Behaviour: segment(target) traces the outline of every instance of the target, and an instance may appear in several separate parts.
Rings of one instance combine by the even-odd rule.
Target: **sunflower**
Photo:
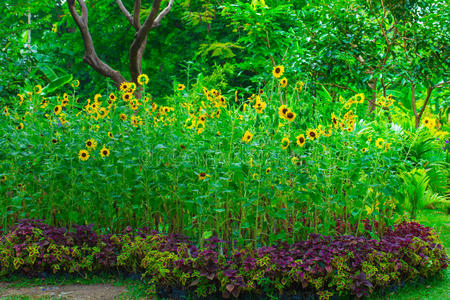
[[[299,165],[300,164],[299,159],[299,158],[295,156],[294,155],[291,159],[292,164],[297,165]]]
[[[69,101],[68,99],[64,99],[61,103],[62,108],[63,107],[68,106],[66,105],[70,102]]]
[[[23,105],[22,104],[24,100],[24,95],[22,94],[17,94],[18,98],[19,96],[20,101],[19,105]]]
[[[80,83],[79,80],[74,80],[71,85],[73,88],[79,87]]]
[[[384,147],[385,142],[384,139],[380,138],[378,138],[375,143],[376,147],[380,148],[380,149]]]
[[[55,114],[55,115],[59,115],[60,114],[62,110],[62,106],[60,105],[56,105],[53,110]]]
[[[286,115],[289,110],[287,106],[285,105],[281,105],[279,108],[278,112],[280,117],[280,118],[285,119],[286,119]]]
[[[318,137],[317,131],[314,129],[308,129],[306,134],[308,138],[309,137],[312,141],[313,140]]]
[[[88,139],[85,143],[86,147],[90,150],[92,150],[96,148],[97,144],[97,142],[93,139]]]
[[[94,101],[97,102],[98,102],[98,100],[103,96],[100,94],[96,94],[94,97]]]
[[[269,166],[265,171],[266,174],[269,174],[271,170],[271,169]]]
[[[280,82],[281,87],[284,88],[287,86],[287,80],[285,77],[281,79]]]
[[[259,178],[259,174],[255,173],[253,174],[252,175],[252,179],[254,180],[258,180]]]
[[[296,137],[296,143],[301,147],[303,147],[306,141],[305,136],[302,134],[300,134],[300,135]]]
[[[83,149],[84,150],[80,150],[78,156],[79,159],[83,161],[87,161],[89,159],[90,155],[88,151]]]
[[[108,132],[108,137],[112,139],[114,139],[114,137],[112,133],[113,132]]]
[[[209,177],[211,176],[205,173],[206,172],[202,172],[198,174],[198,180],[204,180],[208,177]]]
[[[110,93],[109,98],[111,101],[115,101],[117,98],[114,93]]]
[[[295,90],[299,93],[301,92],[304,86],[304,83],[301,81],[300,81],[296,83],[295,86]]]
[[[146,74],[142,74],[137,77],[137,82],[141,85],[146,85],[149,81],[149,79],[147,75]]]
[[[368,148],[363,148],[360,150],[364,153],[367,152]]]
[[[127,82],[122,82],[119,88],[121,92],[122,91],[126,91],[130,88],[130,84]]]
[[[123,113],[120,114],[120,118],[122,121],[126,121],[127,117],[128,116]]]
[[[226,107],[226,101],[225,99],[221,94],[218,98],[218,105],[219,103],[218,107]]]
[[[435,127],[434,120],[430,119],[432,118],[426,117],[425,118],[423,122],[425,126],[429,129],[431,129]]]
[[[50,141],[54,144],[58,143],[57,142],[57,139],[55,138],[54,138]]]
[[[0,179],[0,180],[3,184],[7,179],[7,176],[6,175],[2,175]]]
[[[283,75],[284,71],[284,67],[280,65],[278,66],[277,66],[273,68],[273,72],[272,73],[275,78],[279,78]]]
[[[281,148],[283,149],[287,149],[289,147],[290,143],[290,142],[289,138],[285,137],[284,137],[281,142]]]
[[[253,134],[251,133],[247,130],[244,135],[242,139],[242,141],[246,143],[246,144],[252,140]]]
[[[205,123],[203,122],[198,122],[196,127],[197,131],[197,134],[202,134],[200,133],[204,132],[205,128]]]
[[[46,99],[43,99],[40,104],[40,107],[43,109],[47,107],[48,105],[48,103]]]
[[[132,93],[128,92],[127,92],[123,94],[122,97],[123,101],[127,102],[131,100],[132,98]]]
[[[24,128],[24,124],[22,123],[21,123],[16,127],[18,130],[22,130]]]
[[[101,156],[104,157],[109,157],[110,154],[110,150],[104,146],[103,146],[101,150],[100,151]]]
[[[178,84],[177,89],[179,91],[183,91],[185,89],[185,85],[181,84]]]
[[[253,107],[254,107],[258,114],[262,114],[267,105],[266,102],[260,101],[256,101],[256,102]]]
[[[296,118],[296,114],[293,112],[289,110],[286,114],[286,119],[292,122]]]
[[[357,102],[358,103],[363,103],[365,99],[365,95],[362,93],[355,95],[355,99]],[[358,99],[359,97],[359,101]]]
[[[41,85],[37,85],[34,87],[34,91],[36,94],[40,94],[42,91],[42,86]]]

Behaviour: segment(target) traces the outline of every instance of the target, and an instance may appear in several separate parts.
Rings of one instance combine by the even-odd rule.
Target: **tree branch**
[[[129,57],[130,61],[130,72],[132,81],[136,82],[138,77],[141,73],[141,62],[144,51],[146,46],[147,36],[149,32],[153,26],[154,22],[157,17],[160,8],[161,0],[154,0],[151,10],[144,23],[138,30],[132,43],[130,49]],[[169,6],[173,4],[173,0],[170,0]]]
[[[125,16],[132,26],[134,26],[132,17],[128,10],[126,8],[123,4],[121,0],[116,0],[116,2],[119,8]]]
[[[450,81],[444,81],[446,82],[441,82],[435,85],[434,88],[439,88],[447,84],[450,84]]]
[[[88,64],[96,71],[102,75],[106,77],[111,78],[115,83],[117,87],[125,80],[123,76],[117,71],[113,69],[108,65],[98,58],[93,43],[91,35],[89,31],[88,24],[88,12],[87,7],[84,0],[77,0],[77,1],[81,8],[82,13],[81,17],[76,10],[75,5],[75,0],[69,0],[67,1],[69,8],[71,14],[81,33],[84,44],[85,52],[83,59],[84,62]]]
[[[133,26],[137,29],[135,30],[139,30],[141,26],[140,19],[141,1],[142,0],[135,0],[134,4],[133,19]]]
[[[170,11],[173,5],[174,0],[170,0],[167,6],[157,17],[154,21],[152,27],[156,27],[160,26],[161,21]]]
[[[422,116],[424,112],[431,95],[431,94],[434,89],[434,87],[433,86],[429,86],[427,90],[427,93],[425,101],[420,111],[418,117],[419,119],[419,121]]]

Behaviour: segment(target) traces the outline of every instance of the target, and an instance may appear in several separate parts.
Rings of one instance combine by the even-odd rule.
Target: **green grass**
[[[384,299],[395,300],[439,300],[450,299],[450,271],[448,268],[446,271],[424,283],[410,283],[400,289],[394,293],[390,293],[385,296],[375,295],[370,298],[372,300]],[[417,221],[422,224],[431,227],[435,229],[446,250],[447,255],[450,256],[450,216],[443,211],[435,210],[423,210],[418,214]]]

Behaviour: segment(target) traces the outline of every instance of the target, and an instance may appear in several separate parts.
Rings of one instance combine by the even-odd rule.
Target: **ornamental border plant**
[[[285,295],[289,298],[303,296],[327,299],[333,296],[352,295],[358,298],[372,294],[374,290],[378,290],[419,278],[428,278],[446,269],[448,265],[448,258],[442,245],[433,229],[414,222],[404,222],[386,229],[380,241],[363,236],[325,236],[312,233],[308,239],[290,244],[285,242],[256,248],[236,248],[232,244],[213,237],[208,239],[199,247],[187,237],[179,235],[166,235],[144,228],[134,231],[129,227],[117,234],[100,234],[93,230],[93,225],[83,226],[73,225],[71,230],[48,225],[41,220],[20,220],[18,224],[0,234],[0,276],[22,274],[33,277],[47,272],[60,273],[81,273],[103,271],[117,271],[141,274],[141,278],[150,285],[149,292],[154,296],[159,290],[168,293],[181,289],[186,293],[201,298],[211,296],[224,297]],[[367,237],[372,229],[369,220],[364,221]]]

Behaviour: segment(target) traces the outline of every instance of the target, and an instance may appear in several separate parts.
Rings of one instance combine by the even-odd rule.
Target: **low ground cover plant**
[[[416,278],[428,278],[447,268],[448,260],[445,251],[434,230],[414,222],[402,223],[386,229],[381,240],[371,239],[368,233],[373,229],[368,221],[364,221],[365,234],[360,236],[347,235],[327,236],[312,233],[307,240],[292,243],[280,242],[270,246],[239,248],[215,237],[207,239],[201,247],[186,236],[161,234],[146,228],[135,230],[129,227],[116,234],[100,234],[90,226],[73,225],[71,229],[47,225],[41,220],[21,220],[13,227],[2,232],[0,239],[0,276],[15,274],[25,274],[29,276],[38,276],[44,272],[53,273],[62,272],[80,274],[98,271],[123,271],[141,274],[141,278],[149,284],[149,293],[154,294],[158,291],[183,290],[189,294],[201,297],[211,296],[236,297],[240,295],[303,295],[316,296],[320,299],[328,299],[334,295],[352,295],[358,297],[371,294],[374,290],[381,289]]]

